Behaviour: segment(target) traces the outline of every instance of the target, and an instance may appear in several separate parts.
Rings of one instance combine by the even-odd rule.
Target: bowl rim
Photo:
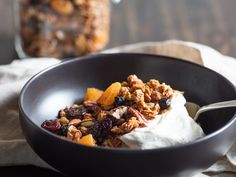
[[[213,70],[199,64],[173,57],[166,56],[162,55],[149,54],[141,53],[105,53],[97,53],[71,59],[62,60],[62,62],[57,63],[44,69],[33,76],[26,82],[21,91],[18,101],[19,111],[23,116],[19,116],[24,119],[29,123],[35,128],[42,132],[44,135],[53,137],[60,141],[64,141],[72,145],[75,145],[81,148],[85,148],[108,152],[117,152],[128,153],[159,152],[175,150],[181,148],[185,148],[193,146],[197,144],[202,143],[216,136],[227,129],[229,127],[236,121],[236,112],[229,121],[229,122],[217,130],[213,132],[195,140],[184,144],[180,144],[172,146],[156,148],[148,149],[142,149],[120,148],[111,148],[99,146],[94,146],[92,147],[79,144],[70,140],[65,139],[51,132],[44,129],[33,122],[25,112],[23,107],[23,103],[24,95],[28,88],[31,83],[35,81],[38,77],[49,71],[67,64],[70,63],[86,60],[93,60],[97,58],[101,58],[104,56],[110,56],[110,57],[119,55],[122,56],[132,56],[153,57],[162,58],[175,61],[176,62],[180,62],[195,66],[214,73],[226,81],[230,85],[234,88],[236,94],[236,86],[230,81],[222,75]]]

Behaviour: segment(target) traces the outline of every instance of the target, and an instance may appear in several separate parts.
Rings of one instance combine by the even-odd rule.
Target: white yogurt
[[[202,129],[188,114],[187,110],[184,105],[185,105],[186,101],[183,95],[179,92],[175,92],[172,98],[171,102],[171,106],[169,111],[161,115],[159,115],[153,120],[148,121],[147,127],[141,128],[137,128],[130,132],[124,135],[120,138],[126,146],[130,148],[141,149],[148,149],[164,147],[187,143],[197,139],[204,136],[204,133]]]

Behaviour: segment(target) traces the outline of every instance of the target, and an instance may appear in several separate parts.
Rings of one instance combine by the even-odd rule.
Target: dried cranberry
[[[87,113],[92,113],[90,114],[97,115],[101,110],[101,109],[96,102],[88,101],[84,101],[84,103],[83,103],[86,109]]]
[[[102,129],[101,136],[101,137],[105,138],[106,137],[110,134],[110,131],[112,127],[112,120],[110,119],[106,119],[102,121],[101,124]]]
[[[82,117],[86,112],[86,108],[84,106],[80,106],[78,107],[74,107],[76,108],[72,107],[64,109],[65,114],[66,112],[66,117],[69,119],[78,118],[82,118]]]
[[[96,141],[98,137],[100,137],[102,129],[101,124],[100,126],[100,122],[95,122],[93,126],[92,127],[88,129],[88,133],[91,134],[92,134],[93,137]]]
[[[100,122],[96,122],[89,130],[88,128],[88,133],[92,134],[94,139],[96,140],[97,144],[101,144],[108,135],[110,135],[110,131],[112,127],[112,120],[108,118]]]
[[[93,114],[93,115],[97,115],[101,110],[101,108],[97,105],[95,105],[87,108],[87,112]]]
[[[114,104],[113,102],[113,107],[117,107],[125,104],[125,99],[124,98],[120,96],[116,96],[115,99]]]
[[[161,109],[168,109],[166,108],[170,107],[171,103],[171,100],[167,98],[163,97],[165,98],[161,98],[159,101],[159,105]]]
[[[54,133],[58,132],[58,131],[61,127],[61,125],[58,119],[53,119],[55,120],[47,120],[42,123],[41,127],[45,129]]]

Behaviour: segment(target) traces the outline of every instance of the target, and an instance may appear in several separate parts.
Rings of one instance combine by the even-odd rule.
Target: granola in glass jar
[[[20,0],[15,2],[18,16],[16,14],[16,24],[17,28],[16,43],[16,49],[20,58],[31,57],[50,57],[63,58],[74,57],[83,55],[100,50],[106,45],[109,39],[110,8],[109,0]]]

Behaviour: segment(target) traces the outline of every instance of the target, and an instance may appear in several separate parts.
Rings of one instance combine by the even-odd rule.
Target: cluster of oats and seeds
[[[147,121],[154,119],[159,114],[161,114],[167,111],[170,105],[171,101],[170,101],[174,91],[170,86],[159,82],[158,80],[152,79],[145,83],[135,75],[129,75],[126,82],[116,82],[112,84],[104,91],[94,88],[88,88],[82,104],[75,104],[70,107],[60,110],[57,119],[47,120],[42,123],[42,127],[54,133],[83,145],[94,146],[119,147],[124,146],[120,138],[123,135],[130,132],[136,128],[146,127]]]

